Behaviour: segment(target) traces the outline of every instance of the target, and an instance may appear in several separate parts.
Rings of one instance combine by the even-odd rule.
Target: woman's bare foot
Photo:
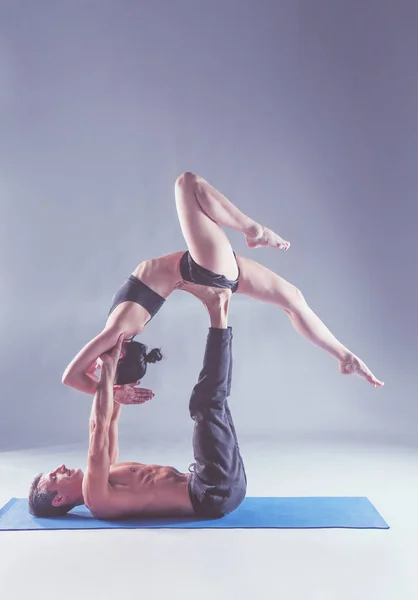
[[[287,250],[290,246],[290,242],[286,241],[273,231],[259,224],[255,224],[245,234],[247,246],[251,248],[255,248],[265,246]]]
[[[376,378],[370,370],[366,365],[366,364],[353,354],[351,354],[345,359],[339,363],[339,369],[340,373],[348,375],[352,374],[357,375],[361,377],[367,381],[375,387],[383,387],[384,383]]]

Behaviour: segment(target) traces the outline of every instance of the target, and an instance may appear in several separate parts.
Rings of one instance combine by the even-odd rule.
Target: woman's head
[[[120,385],[134,383],[143,378],[146,373],[148,363],[154,363],[162,359],[161,349],[155,348],[148,352],[147,346],[139,342],[134,341],[124,342],[122,353],[122,358],[119,360],[116,372],[115,384]]]

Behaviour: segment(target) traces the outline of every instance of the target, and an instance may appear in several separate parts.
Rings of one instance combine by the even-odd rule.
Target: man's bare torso
[[[110,494],[120,496],[129,494],[129,509],[119,516],[189,516],[195,514],[188,491],[189,475],[180,472],[172,466],[149,465],[133,462],[125,462],[111,465],[108,480]],[[137,505],[135,500],[137,497]]]

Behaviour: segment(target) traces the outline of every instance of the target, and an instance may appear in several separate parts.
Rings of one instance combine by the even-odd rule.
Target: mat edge
[[[15,505],[19,498],[13,497],[0,509],[0,518],[1,518]]]

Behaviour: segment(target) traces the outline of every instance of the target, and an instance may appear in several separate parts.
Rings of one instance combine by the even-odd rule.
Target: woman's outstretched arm
[[[105,329],[82,348],[70,363],[65,370],[62,379],[62,383],[87,394],[94,395],[97,390],[97,379],[91,369],[98,357],[115,346],[121,334],[124,333],[119,327],[115,326]]]

